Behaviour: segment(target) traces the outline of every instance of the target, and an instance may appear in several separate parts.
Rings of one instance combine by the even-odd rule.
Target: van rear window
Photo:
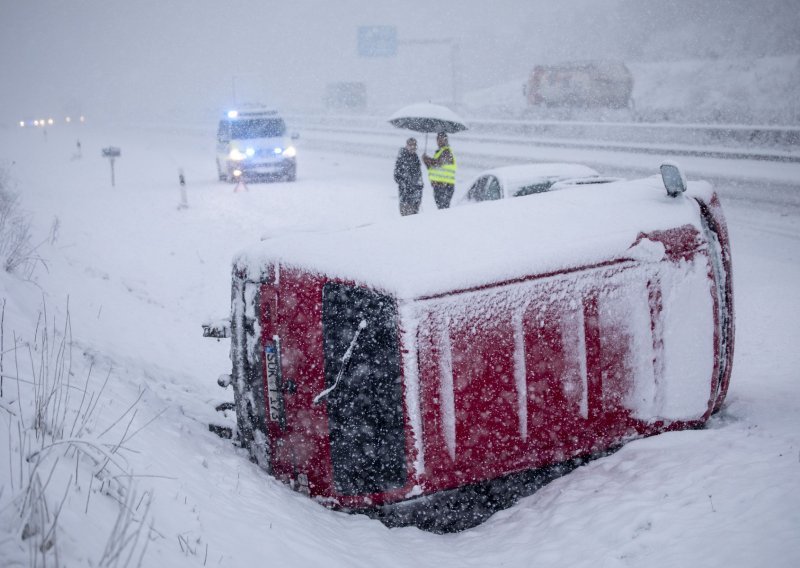
[[[232,121],[232,139],[247,139],[277,137],[284,136],[286,128],[284,121],[280,118],[262,118],[258,119],[243,119]]]

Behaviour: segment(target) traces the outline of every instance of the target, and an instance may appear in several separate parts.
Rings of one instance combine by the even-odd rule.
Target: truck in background
[[[627,108],[632,106],[633,76],[625,64],[617,61],[584,61],[582,62],[568,62],[552,65],[538,65],[533,68],[528,81],[523,87],[523,92],[530,106],[593,108],[601,107],[614,108]]]

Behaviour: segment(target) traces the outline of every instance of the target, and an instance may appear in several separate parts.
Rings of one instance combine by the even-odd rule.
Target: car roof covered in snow
[[[533,184],[579,178],[599,178],[600,174],[595,170],[585,165],[572,163],[534,163],[499,167],[483,171],[465,186],[458,191],[454,203],[465,203],[472,202],[465,199],[470,186],[479,178],[488,175],[493,175],[499,180],[505,193],[504,197],[512,197],[519,188]]]
[[[493,174],[502,181],[513,184],[518,183],[529,183],[533,181],[599,176],[597,171],[585,165],[572,163],[534,163],[499,167],[484,171],[481,175]]]
[[[249,274],[258,274],[265,265],[275,263],[282,268],[295,268],[372,287],[403,299],[413,299],[462,290],[537,274],[544,274],[621,258],[662,258],[663,246],[642,243],[631,249],[639,234],[690,224],[699,228],[698,207],[691,194],[710,198],[712,190],[706,182],[691,182],[687,193],[677,198],[668,197],[659,175],[644,179],[609,183],[601,186],[575,186],[523,198],[486,202],[476,206],[433,211],[345,230],[314,233],[292,233],[267,239],[242,251],[234,261],[236,268],[246,268]]]

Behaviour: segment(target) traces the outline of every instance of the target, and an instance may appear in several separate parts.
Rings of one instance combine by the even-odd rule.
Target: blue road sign
[[[358,26],[358,55],[364,57],[392,57],[396,56],[397,48],[397,30],[395,26]]]

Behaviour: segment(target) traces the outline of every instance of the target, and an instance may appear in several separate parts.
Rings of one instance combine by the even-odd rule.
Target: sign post
[[[117,147],[110,146],[102,149],[102,156],[109,159],[111,170],[111,183],[112,187],[115,187],[115,172],[114,167],[115,159],[121,156],[121,150]]]

